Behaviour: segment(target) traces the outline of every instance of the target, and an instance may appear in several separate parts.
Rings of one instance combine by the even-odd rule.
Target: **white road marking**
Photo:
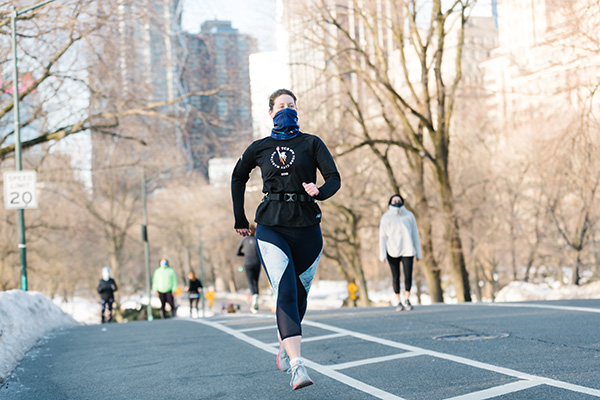
[[[484,390],[470,393],[465,395],[458,396],[446,399],[447,400],[483,400],[507,394],[537,386],[543,383],[536,381],[530,381],[525,380],[521,381],[518,381]]]
[[[311,337],[303,338],[302,340],[303,344],[305,342],[309,342],[323,340],[340,337],[346,336],[345,334],[339,333],[333,333],[335,334],[324,335]]]
[[[317,341],[346,336],[345,334],[335,333],[333,334],[317,336],[313,336],[304,338],[303,336],[302,340],[302,343]],[[279,342],[274,342],[269,345],[273,346],[279,346]]]
[[[546,385],[595,396],[600,398],[600,390],[534,375],[465,358],[409,345],[317,322],[304,320],[303,324],[334,332],[341,336],[351,336],[356,338],[407,351],[407,353],[398,354],[386,357],[380,357],[329,366],[325,366],[304,358],[305,365],[333,379],[381,399],[390,400],[403,400],[402,398],[340,373],[336,369],[348,368],[375,362],[380,362],[398,358],[426,355],[517,378],[521,381],[499,386],[465,395],[452,398],[454,400],[466,400],[485,399],[503,394],[526,389],[533,386]],[[273,354],[278,354],[278,348],[250,337],[246,335],[239,330],[233,329],[218,322],[203,320],[191,320],[189,321],[207,325],[220,330],[267,352]]]
[[[309,367],[331,378],[364,392],[372,395],[383,400],[406,400],[402,398],[342,374],[328,367],[318,364],[304,358],[304,364]],[[214,323],[210,321],[202,320],[189,320],[192,322],[200,323],[218,329],[269,353],[276,355],[279,349],[274,348],[269,345],[255,339],[219,323]]]
[[[332,369],[337,370],[349,368],[370,364],[393,360],[403,358],[407,358],[421,355],[420,353],[411,352],[407,352],[386,356],[377,357],[355,361],[337,364],[328,366]]]
[[[266,326],[251,328],[241,329],[237,331],[239,332],[247,332],[265,330],[276,330],[278,326],[274,325],[269,325],[271,326]]]
[[[507,368],[497,366],[461,357],[420,348],[364,334],[325,324],[304,320],[303,324],[317,327],[340,333],[344,333],[350,336],[392,347],[406,350],[412,352],[439,358],[502,374],[515,377],[520,379],[541,381],[543,384],[600,397],[600,390],[590,388],[525,373]]]
[[[567,311],[585,312],[600,313],[600,308],[576,307],[570,306],[548,305],[535,304],[513,303],[476,303],[472,305],[480,305],[502,307],[532,308],[553,309]]]

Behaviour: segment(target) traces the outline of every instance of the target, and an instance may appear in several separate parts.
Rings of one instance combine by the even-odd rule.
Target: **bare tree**
[[[422,3],[411,1],[394,2],[358,1],[345,1],[331,2],[319,0],[311,3],[314,8],[309,12],[322,28],[319,32],[309,32],[307,40],[313,40],[317,46],[324,43],[329,47],[324,64],[337,66],[337,75],[350,84],[350,90],[360,98],[363,110],[381,103],[379,131],[388,135],[371,135],[363,130],[362,137],[352,148],[367,146],[375,150],[379,159],[386,154],[385,146],[392,146],[408,152],[408,164],[412,169],[417,188],[421,187],[423,164],[431,167],[445,223],[445,237],[451,269],[451,276],[459,301],[470,301],[470,292],[452,186],[450,168],[450,133],[456,95],[461,77],[461,62],[467,13],[473,1],[456,1],[444,8],[441,1],[433,1],[428,15]],[[417,212],[428,247],[427,235],[430,230],[427,215],[427,197],[417,192]],[[426,265],[431,275],[428,280],[434,284],[440,271],[434,259],[429,256]],[[453,57],[446,57],[451,45],[454,50]],[[452,73],[447,72],[447,63],[452,63]],[[457,37],[451,44],[447,43],[448,37]],[[392,177],[390,185],[397,187]]]

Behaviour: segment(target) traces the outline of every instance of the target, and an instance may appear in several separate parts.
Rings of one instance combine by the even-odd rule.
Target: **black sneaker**
[[[409,311],[413,309],[412,305],[411,304],[409,299],[406,299],[404,305],[405,309]]]

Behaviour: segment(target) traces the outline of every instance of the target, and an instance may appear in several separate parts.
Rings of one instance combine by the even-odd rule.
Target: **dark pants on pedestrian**
[[[410,291],[412,284],[412,274],[413,268],[414,256],[408,257],[391,257],[388,253],[387,259],[391,269],[392,275],[392,280],[394,293],[399,294],[400,292],[400,264],[402,261],[404,275],[405,291]]]
[[[168,302],[169,306],[170,304],[172,317],[176,317],[176,309],[174,299],[172,292],[162,293],[159,292],[159,298],[161,302],[161,318],[166,318],[166,305]]]
[[[249,287],[250,291],[252,295],[259,294],[258,284],[261,266],[260,263],[256,265],[245,265],[244,267]]]
[[[106,309],[108,309],[108,322],[111,322],[113,317],[112,316],[113,304],[114,300],[115,299],[112,298],[108,299],[101,299],[102,308],[101,315],[101,322],[104,323],[106,322],[105,313]]]
[[[189,296],[189,300],[190,316],[192,315],[192,311],[194,307],[196,310],[197,312],[199,309],[199,305],[198,307],[200,296],[200,294],[198,293],[190,293]],[[195,307],[194,306],[195,303]]]

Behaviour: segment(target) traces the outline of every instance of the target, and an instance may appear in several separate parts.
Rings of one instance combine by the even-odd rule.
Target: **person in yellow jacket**
[[[164,320],[166,316],[166,303],[170,305],[172,317],[176,317],[176,308],[174,298],[174,293],[177,289],[177,276],[175,271],[169,265],[169,261],[163,258],[159,263],[159,267],[154,271],[152,283],[152,290],[156,292],[161,302],[161,316]]]

